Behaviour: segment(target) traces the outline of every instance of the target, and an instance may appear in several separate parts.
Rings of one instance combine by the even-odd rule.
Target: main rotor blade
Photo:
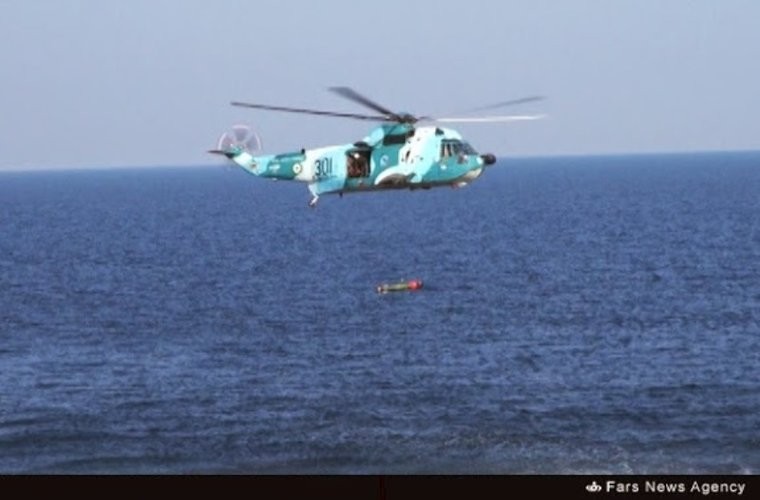
[[[503,116],[493,116],[471,117],[459,117],[437,118],[431,119],[432,122],[447,123],[485,123],[508,122],[517,121],[538,120],[546,117],[546,115],[507,115]]]
[[[330,87],[329,90],[345,98],[365,106],[373,110],[385,114],[386,118],[391,118],[399,121],[403,120],[398,114],[374,102],[350,88],[348,87]]]
[[[277,111],[295,113],[334,117],[348,118],[372,121],[387,121],[389,116],[370,115],[351,113],[336,112],[310,109],[267,105],[248,103],[234,101],[230,104],[234,106],[274,111]]]
[[[489,110],[494,109],[506,107],[515,105],[538,101],[545,99],[545,96],[530,96],[517,99],[499,102],[482,106],[461,111],[456,114],[466,113]]]

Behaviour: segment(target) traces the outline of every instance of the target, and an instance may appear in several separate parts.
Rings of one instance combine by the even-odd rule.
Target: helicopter
[[[524,115],[445,117],[420,116],[394,112],[347,87],[330,87],[329,90],[374,112],[373,114],[340,112],[232,101],[233,106],[263,110],[370,121],[379,123],[366,137],[356,142],[271,155],[255,155],[261,148],[261,139],[246,125],[236,125],[218,139],[217,147],[207,152],[224,156],[251,174],[270,179],[296,181],[307,183],[311,196],[308,206],[314,208],[322,195],[329,194],[359,193],[398,189],[427,189],[444,186],[463,187],[478,178],[486,167],[496,163],[495,154],[480,154],[456,131],[442,125],[452,123],[484,123],[539,119],[544,115]],[[543,96],[531,96],[470,109],[465,114],[541,100]]]

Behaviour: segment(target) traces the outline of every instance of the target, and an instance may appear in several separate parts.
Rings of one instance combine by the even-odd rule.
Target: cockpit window
[[[468,143],[463,141],[462,145],[463,153],[467,155],[476,155],[478,154],[476,150]]]
[[[441,142],[441,157],[442,159],[464,155],[476,155],[477,153],[473,147],[468,143],[457,140],[446,140]]]

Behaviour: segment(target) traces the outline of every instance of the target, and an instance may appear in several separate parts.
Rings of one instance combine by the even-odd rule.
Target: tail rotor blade
[[[235,125],[232,129],[234,136],[236,142],[241,143],[245,142],[249,133],[250,133],[250,129],[246,126],[242,125]]]

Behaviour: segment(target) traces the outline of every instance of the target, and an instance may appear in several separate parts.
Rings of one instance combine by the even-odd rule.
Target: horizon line
[[[754,148],[740,149],[672,150],[652,151],[618,152],[566,153],[561,153],[542,154],[538,153],[518,154],[507,154],[497,155],[498,159],[504,158],[523,159],[582,158],[640,156],[696,155],[723,154],[750,154],[755,153],[760,154],[760,148]],[[178,169],[189,168],[211,168],[222,167],[226,168],[234,165],[225,162],[220,164],[208,163],[164,164],[146,164],[96,165],[92,164],[82,165],[60,165],[56,166],[44,165],[18,166],[0,166],[0,173],[17,172],[39,172],[62,171],[95,170],[157,169],[174,168]]]

